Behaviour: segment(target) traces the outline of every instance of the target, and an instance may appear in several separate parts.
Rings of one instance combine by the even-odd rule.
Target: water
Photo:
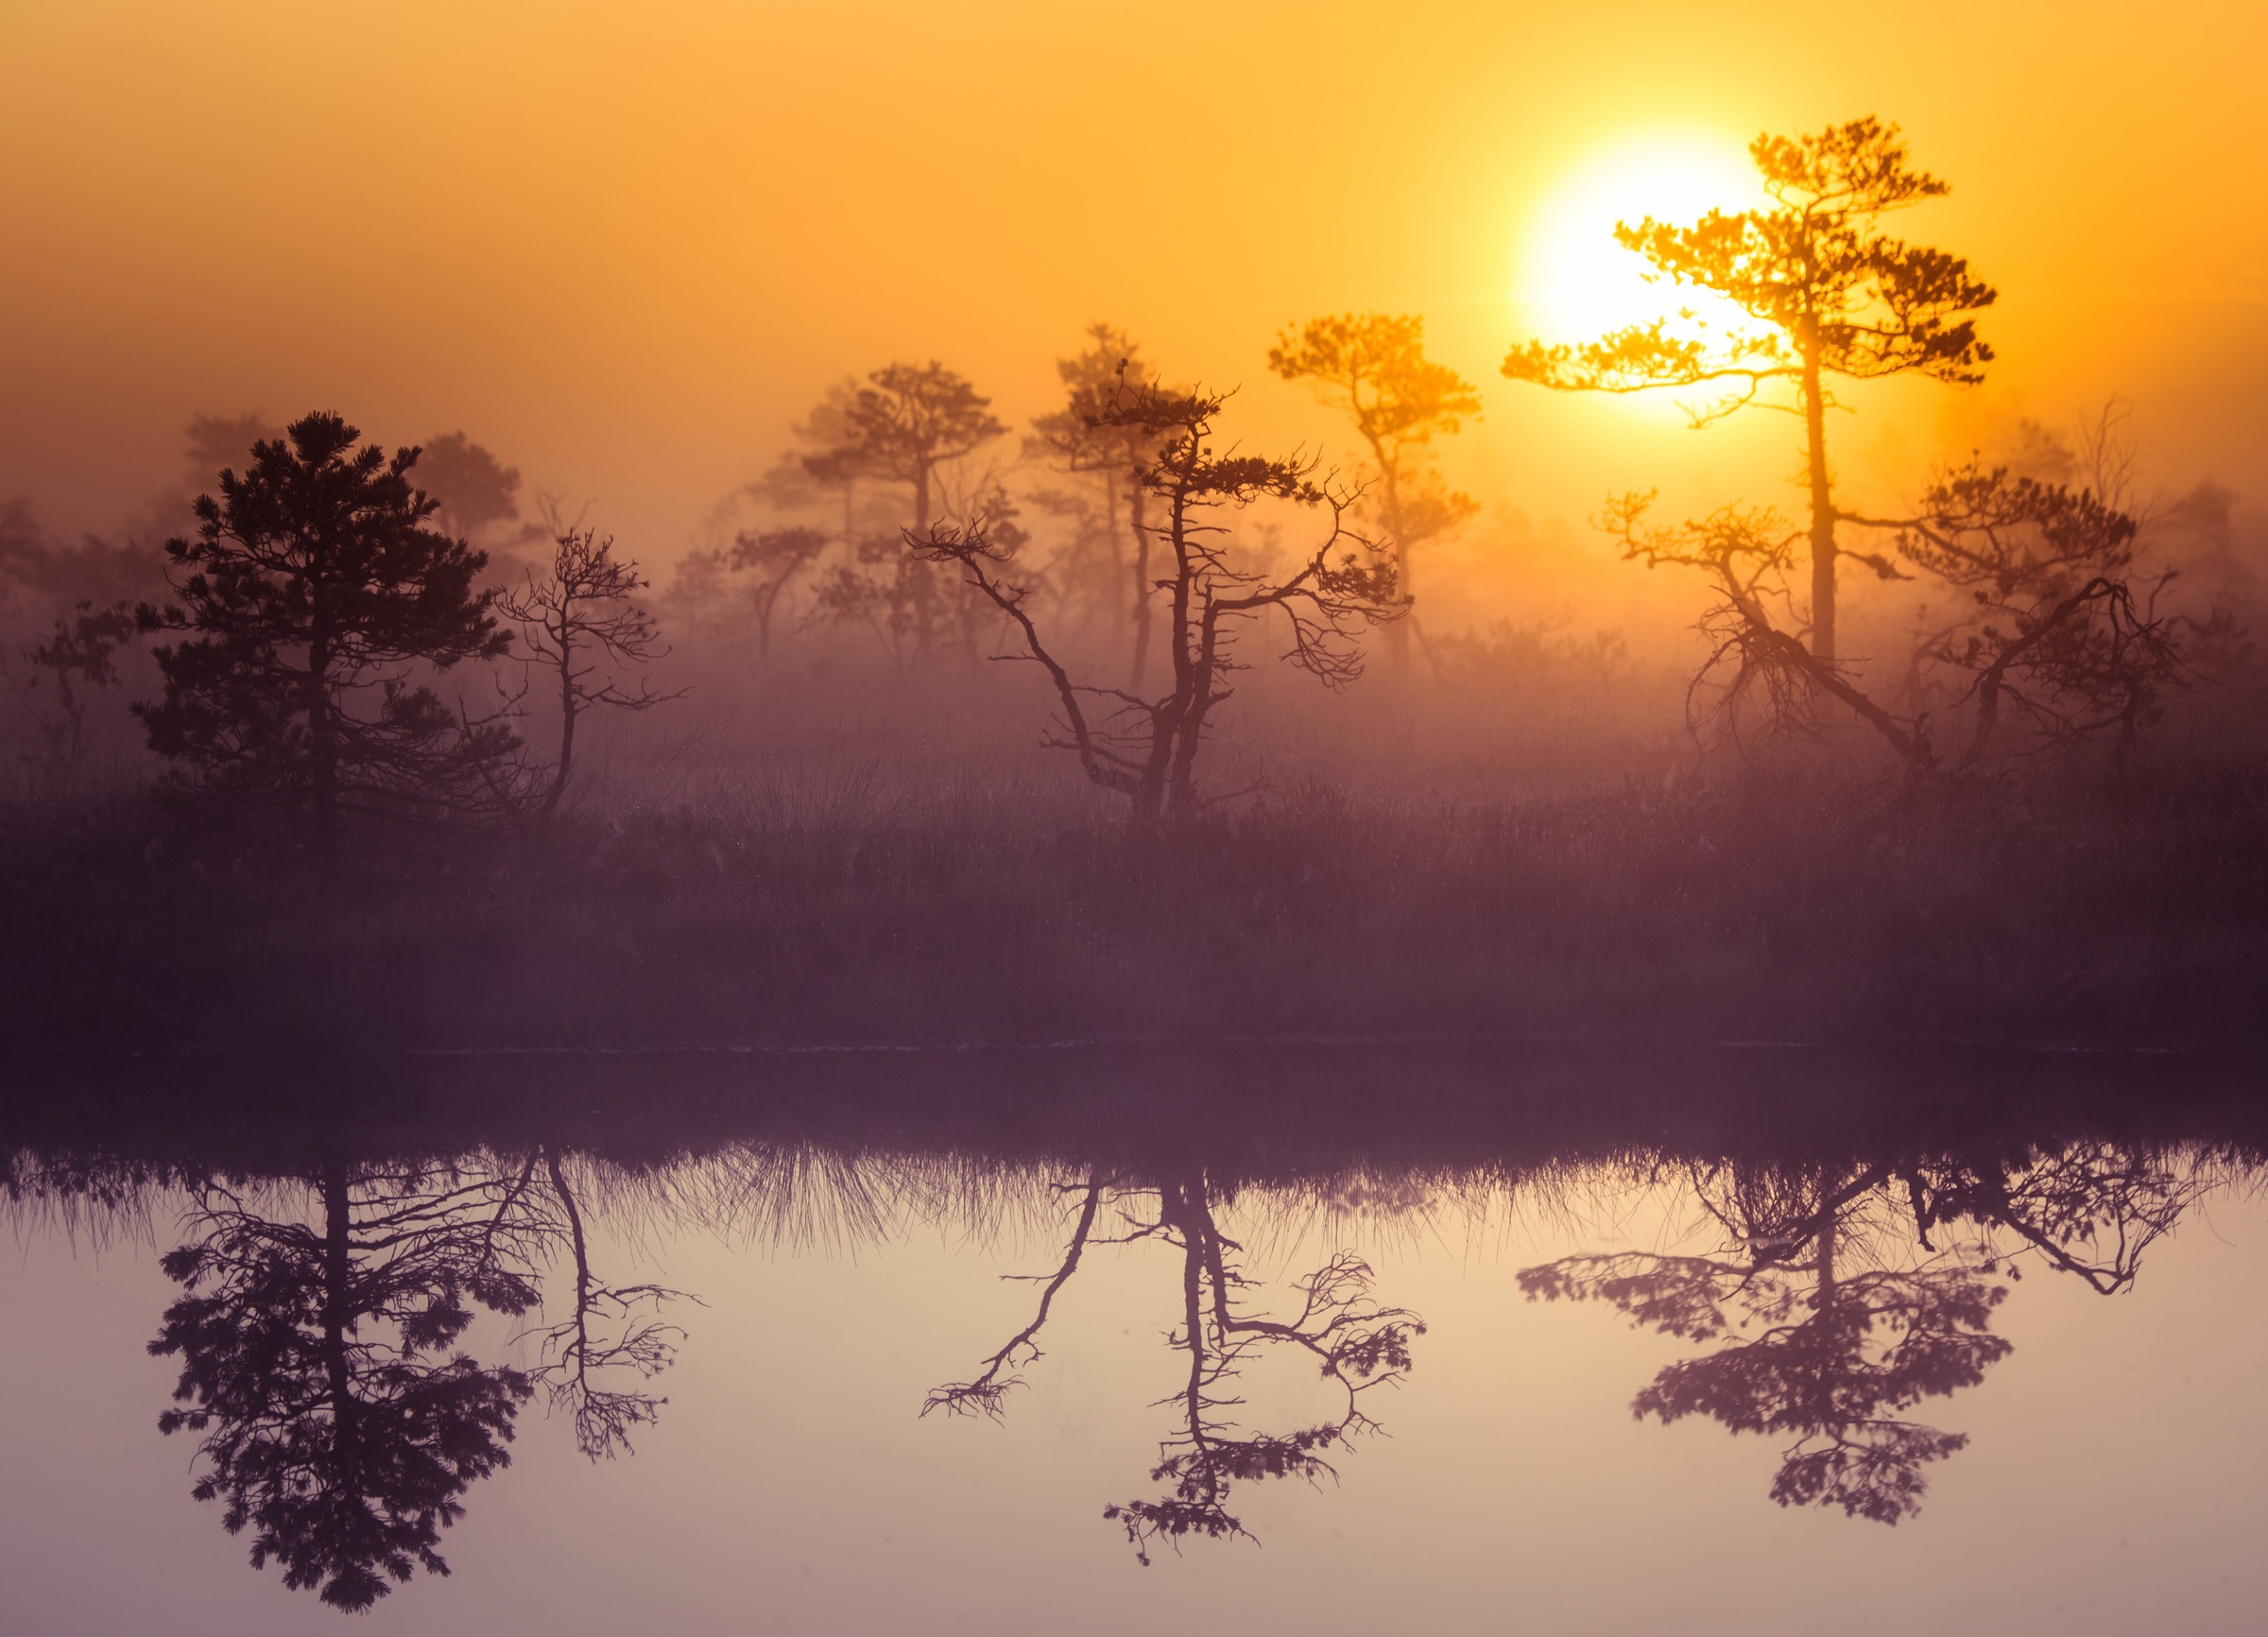
[[[474,1631],[1149,1631],[1163,1622],[1322,1631],[1530,1628],[1558,1631],[2255,1631],[2268,1604],[2259,1470],[2268,1332],[2261,1121],[2242,1065],[1942,1053],[1855,1063],[1803,1051],[1451,1053],[1253,1044],[1197,1057],[1154,1049],[892,1060],[679,1059],[17,1065],[5,1111],[16,1254],[6,1274],[0,1612],[23,1632]]]

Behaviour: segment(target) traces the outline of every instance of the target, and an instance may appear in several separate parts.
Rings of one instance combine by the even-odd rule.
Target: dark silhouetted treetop
[[[832,449],[803,457],[808,471],[821,482],[839,483],[861,477],[878,477],[910,484],[915,493],[915,528],[926,530],[931,519],[936,467],[966,456],[1009,430],[989,411],[990,401],[963,377],[934,360],[922,366],[897,362],[873,371],[846,403],[832,406],[839,416],[839,440]]]
[[[294,422],[284,439],[259,442],[246,473],[222,472],[219,497],[200,496],[197,535],[167,542],[177,603],[142,611],[146,628],[189,634],[155,651],[166,688],[162,700],[136,705],[153,749],[208,785],[287,797],[308,805],[319,846],[334,842],[341,808],[458,799],[477,787],[479,772],[515,743],[500,723],[468,721],[413,675],[418,664],[438,669],[502,655],[510,644],[474,583],[487,557],[428,526],[438,504],[411,485],[416,448],[387,456],[335,414],[315,413]]]
[[[1881,216],[1950,192],[1948,183],[1911,166],[1899,129],[1869,116],[1802,137],[1760,136],[1749,148],[1773,209],[1710,214],[1692,224],[1618,223],[1617,240],[1650,262],[1658,277],[1726,298],[1751,321],[1721,335],[1703,320],[1654,320],[1576,345],[1516,344],[1502,366],[1505,376],[1556,389],[1623,393],[1718,385],[1724,393],[1687,411],[1697,426],[1755,403],[1800,413],[1806,421],[1813,654],[1831,663],[1836,654],[1836,511],[1826,448],[1824,412],[1833,402],[1826,377],[1868,379],[1908,372],[1952,384],[1974,384],[1993,356],[1973,318],[1997,298],[1960,257],[1889,236],[1878,228]],[[1777,383],[1794,388],[1793,405],[1760,396]]]

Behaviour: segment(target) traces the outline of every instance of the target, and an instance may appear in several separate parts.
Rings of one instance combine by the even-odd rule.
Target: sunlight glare
[[[1740,143],[1695,132],[1658,132],[1632,138],[1589,155],[1547,192],[1531,219],[1520,250],[1520,281],[1512,296],[1525,333],[1547,342],[1581,342],[1618,328],[1689,312],[1713,327],[1740,324],[1743,315],[1721,297],[1646,279],[1646,263],[1619,245],[1612,234],[1618,220],[1635,223],[1646,216],[1681,223],[1693,221],[1712,208],[1738,211],[1762,202],[1754,171]]]

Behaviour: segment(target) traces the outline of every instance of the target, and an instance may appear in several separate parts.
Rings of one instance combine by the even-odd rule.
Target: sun
[[[1618,221],[1660,220],[1690,223],[1712,208],[1734,211],[1762,202],[1756,175],[1741,144],[1697,133],[1668,131],[1631,137],[1592,153],[1561,178],[1540,200],[1521,241],[1513,301],[1527,336],[1549,342],[1579,342],[1634,323],[1676,318],[1685,310],[1714,328],[1741,323],[1740,311],[1721,297],[1663,282],[1648,283],[1644,260],[1617,244],[1612,233]]]

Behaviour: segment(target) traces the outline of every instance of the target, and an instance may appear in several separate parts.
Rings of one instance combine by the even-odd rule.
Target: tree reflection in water
[[[1215,1214],[1215,1190],[1201,1167],[1152,1183],[1094,1173],[1065,1190],[1079,1196],[1079,1212],[1060,1264],[1044,1281],[1034,1318],[988,1359],[976,1378],[933,1389],[921,1410],[999,1417],[1023,1369],[1043,1355],[1037,1342],[1058,1295],[1091,1246],[1160,1241],[1180,1252],[1180,1309],[1166,1344],[1187,1356],[1181,1387],[1157,1405],[1174,1409],[1176,1427],[1162,1441],[1151,1480],[1168,1486],[1160,1495],[1107,1506],[1104,1517],[1121,1524],[1143,1566],[1155,1542],[1177,1545],[1184,1536],[1251,1538],[1228,1504],[1236,1482],[1295,1475],[1315,1482],[1337,1474],[1325,1456],[1378,1425],[1362,1408],[1363,1394],[1399,1382],[1411,1367],[1410,1341],[1425,1328],[1414,1313],[1379,1305],[1370,1296],[1371,1268],[1346,1249],[1293,1284],[1298,1310],[1289,1318],[1271,1318],[1249,1308],[1254,1284],[1238,1266],[1244,1246],[1221,1231]],[[1335,1410],[1320,1422],[1280,1433],[1245,1431],[1228,1413],[1245,1403],[1233,1390],[1244,1371],[1272,1348],[1302,1352],[1334,1390]],[[1114,1231],[1096,1232],[1106,1212],[1117,1220]]]
[[[636,1315],[671,1293],[655,1286],[608,1287],[592,1273],[581,1209],[555,1155],[540,1150],[509,1164],[325,1162],[304,1181],[310,1210],[290,1212],[297,1189],[201,1182],[187,1224],[195,1237],[163,1258],[163,1273],[182,1286],[148,1350],[181,1361],[175,1400],[160,1429],[201,1434],[196,1498],[222,1500],[229,1532],[251,1531],[253,1566],[280,1563],[285,1583],[348,1611],[366,1609],[418,1569],[446,1575],[438,1535],[461,1516],[469,1486],[508,1463],[515,1416],[540,1384],[574,1417],[578,1443],[593,1459],[626,1446],[629,1428],[655,1419],[658,1399],[606,1386],[610,1370],[648,1377],[668,1363],[668,1329]],[[570,1316],[541,1334],[541,1361],[533,1370],[481,1364],[457,1346],[479,1309],[514,1318],[537,1309],[541,1267],[563,1249],[575,1270]]]
[[[2144,1249],[2173,1227],[2208,1186],[2204,1167],[2096,1143],[1980,1162],[1942,1157],[1837,1166],[1784,1167],[1688,1163],[1684,1174],[1723,1245],[1718,1255],[1676,1256],[1637,1252],[1576,1255],[1521,1271],[1520,1284],[1531,1300],[1603,1300],[1641,1326],[1715,1348],[1665,1367],[1633,1401],[1633,1415],[1668,1422],[1704,1414],[1738,1432],[1792,1435],[1769,1491],[1778,1505],[1816,1504],[1890,1525],[1916,1512],[1928,1483],[1922,1469],[1966,1447],[1967,1437],[1902,1419],[1919,1402],[1976,1385],[2012,1345],[1988,1332],[1993,1314],[2028,1257],[2107,1294],[2131,1285]]]
[[[544,1399],[592,1459],[623,1454],[663,1402],[650,1390],[679,1338],[658,1284],[610,1283],[593,1264],[593,1211],[811,1249],[897,1237],[919,1222],[988,1232],[1040,1199],[1068,1232],[1023,1324],[965,1380],[932,1391],[923,1411],[1000,1416],[1092,1246],[1163,1257],[1179,1277],[1164,1337],[1176,1368],[1149,1491],[1106,1509],[1145,1564],[1160,1543],[1246,1535],[1244,1484],[1294,1475],[1317,1482],[1373,1422],[1368,1393],[1408,1372],[1418,1318],[1376,1298],[1370,1266],[1346,1249],[1267,1291],[1224,1222],[1350,1208],[1397,1215],[1465,1207],[1476,1225],[1574,1185],[1595,1187],[1620,1215],[1647,1187],[1672,1183],[1710,1238],[1680,1254],[1575,1254],[1520,1274],[1530,1298],[1599,1301],[1692,1347],[1640,1391],[1633,1408],[1649,1421],[1701,1416],[1782,1440],[1773,1498],[1891,1523],[1914,1514],[1938,1464],[1967,1442],[1917,1410],[1981,1381],[2010,1350],[1992,1327],[2012,1279],[2041,1267],[2106,1294],[2130,1288],[2146,1253],[2207,1191],[2259,1176],[2260,1132],[2218,1111],[2146,1106],[2159,1139],[2061,1141],[1991,1105],[1919,1131],[1831,1130],[1815,1147],[1727,1142],[1711,1122],[1665,1137],[1652,1102],[1616,1126],[1588,1108],[1503,1112],[1494,1100],[1319,1105],[1303,1091],[1296,1105],[1214,1114],[1193,1148],[1187,1107],[1013,1100],[988,1125],[936,1098],[839,1104],[833,1094],[752,1116],[735,1105],[711,1124],[658,1119],[636,1140],[588,1128],[573,1154],[558,1146],[556,1110],[531,1132],[504,1119],[462,1131],[454,1160],[377,1158],[319,1124],[275,1148],[207,1141],[202,1131],[121,1152],[102,1130],[0,1145],[0,1199],[61,1222],[141,1218],[175,1185],[191,1193],[188,1238],[163,1265],[180,1287],[151,1348],[180,1365],[178,1401],[162,1424],[198,1439],[196,1488],[284,1579],[345,1609],[364,1609],[418,1571],[446,1573],[438,1544],[476,1483],[507,1464],[519,1415]],[[1313,1370],[1330,1408],[1293,1415],[1249,1408],[1287,1365]]]

